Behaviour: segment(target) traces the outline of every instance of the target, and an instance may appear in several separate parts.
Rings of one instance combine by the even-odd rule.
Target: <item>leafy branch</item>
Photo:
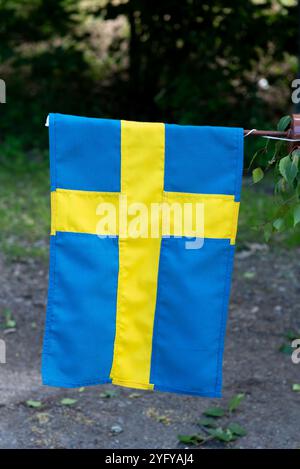
[[[238,408],[245,397],[244,393],[239,393],[231,398],[228,404],[227,408],[219,407],[210,407],[203,412],[203,416],[196,424],[201,428],[202,432],[189,435],[184,435],[182,434],[178,435],[178,439],[181,443],[189,445],[196,445],[198,446],[203,445],[212,440],[216,440],[225,443],[230,443],[247,434],[246,430],[239,424],[235,422],[231,422],[225,427],[220,425],[219,421],[226,417],[231,417],[232,415]]]
[[[265,167],[257,166],[252,171],[252,175],[253,183],[256,184],[263,180],[267,172],[272,171],[274,176],[274,204],[276,207],[275,213],[271,219],[265,221],[261,226],[264,232],[265,240],[269,241],[273,233],[282,232],[295,227],[300,221],[300,176],[299,169],[300,149],[292,149],[289,151],[285,143],[281,141],[275,141],[268,140],[266,144],[256,152],[253,156],[250,164],[248,170],[252,167],[257,159],[262,156],[267,159],[267,163]],[[289,127],[291,120],[291,116],[285,116],[280,119],[277,127],[279,131],[283,132]]]

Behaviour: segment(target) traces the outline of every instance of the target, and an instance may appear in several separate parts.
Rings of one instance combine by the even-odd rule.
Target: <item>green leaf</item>
[[[191,435],[183,435],[179,434],[177,437],[180,442],[185,444],[196,445],[206,440],[206,436],[197,434]]]
[[[198,420],[197,425],[206,427],[217,428],[217,425],[214,419],[210,418],[202,418],[199,422]]]
[[[264,227],[264,238],[267,243],[270,240],[273,230],[272,224],[271,223],[267,223]]]
[[[291,355],[293,351],[293,349],[290,345],[286,344],[282,344],[279,348],[279,351],[282,353],[289,355]]]
[[[252,178],[254,183],[256,183],[263,179],[264,175],[264,173],[263,171],[259,166],[252,171]]]
[[[40,408],[42,405],[41,401],[33,400],[28,400],[27,399],[26,404],[28,407],[36,408]]]
[[[281,141],[277,141],[275,144],[275,149],[274,154],[275,158],[281,156],[283,149],[285,152],[286,148],[285,142]]]
[[[293,218],[294,228],[300,221],[300,204],[299,204],[295,206],[293,210]]]
[[[247,279],[251,279],[255,278],[256,274],[255,272],[251,271],[246,271],[245,273],[244,271],[243,277]]]
[[[78,400],[76,399],[68,398],[65,398],[61,399],[60,403],[63,405],[70,406],[70,405],[74,405]]]
[[[142,396],[142,394],[134,392],[132,393],[131,393],[127,396],[132,399],[143,397]]]
[[[284,192],[286,191],[286,187],[287,185],[285,179],[283,177],[279,177],[281,178],[276,182],[274,190],[275,194],[285,193]]]
[[[184,435],[178,434],[180,435],[177,435],[178,440],[182,443],[187,444],[195,444],[195,435]]]
[[[247,435],[247,432],[242,426],[234,422],[229,424],[228,429],[234,434],[238,436],[243,436]]]
[[[273,227],[278,231],[282,231],[284,229],[285,223],[284,219],[282,218],[277,218],[273,223]]]
[[[13,317],[12,314],[12,313],[9,309],[5,309],[4,312],[5,319],[4,328],[7,329],[11,329],[16,327],[16,322]]]
[[[228,429],[225,429],[225,430],[220,427],[216,429],[207,429],[208,433],[216,439],[220,441],[227,442],[234,441],[232,440],[236,439],[232,432]]]
[[[15,328],[16,324],[16,321],[14,320],[8,320],[6,323],[6,328],[12,329],[10,328]]]
[[[277,126],[278,131],[284,132],[287,129],[291,122],[291,117],[288,115],[286,115],[281,118],[278,123]]]
[[[280,173],[289,185],[291,185],[296,177],[298,172],[298,168],[294,161],[293,162],[288,154],[287,156],[286,156],[280,160],[279,165],[279,171]]]
[[[298,169],[300,155],[300,151],[298,150],[294,150],[292,153],[292,162],[294,166]]]
[[[111,398],[116,396],[116,391],[112,390],[107,390],[107,391],[100,393],[100,397],[105,398]]]
[[[217,407],[212,407],[207,409],[202,413],[205,415],[210,417],[219,418],[224,416],[225,415],[225,411],[223,408]]]
[[[228,408],[229,412],[233,412],[234,411],[239,407],[241,403],[244,399],[246,394],[240,393],[231,398],[230,402],[229,400]]]
[[[292,155],[297,155],[300,159],[300,149],[296,148],[297,149],[293,150]]]
[[[300,151],[296,150],[292,153],[292,164],[293,170],[295,173],[295,177],[296,177],[299,171],[299,152]]]
[[[296,339],[300,338],[300,332],[298,332],[294,330],[288,330],[285,335],[285,336],[288,340],[293,341],[295,339]]]
[[[292,385],[292,390],[295,392],[300,392],[300,384],[296,383]]]

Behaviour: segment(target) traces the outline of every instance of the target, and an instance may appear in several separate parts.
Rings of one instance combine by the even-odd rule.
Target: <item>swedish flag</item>
[[[122,386],[215,397],[221,396],[223,350],[240,195],[243,155],[243,130],[238,128],[183,126],[158,123],[142,123],[51,114],[49,122],[50,143],[51,214],[50,261],[49,289],[42,363],[43,383],[52,386],[77,387],[111,382]],[[148,231],[152,218],[147,215],[146,224],[140,234],[136,223],[133,236],[124,235],[124,223],[134,222],[138,206],[148,207],[165,203],[175,205],[180,209],[187,203],[194,214],[196,206],[203,206],[204,222],[201,233],[189,227],[183,232],[172,214],[166,227],[162,218],[159,214],[156,236],[151,236]],[[99,206],[112,207],[118,221],[109,224],[106,232],[99,224],[100,214]],[[129,208],[124,217],[119,207],[122,197]],[[187,241],[201,239],[201,246],[187,247]]]

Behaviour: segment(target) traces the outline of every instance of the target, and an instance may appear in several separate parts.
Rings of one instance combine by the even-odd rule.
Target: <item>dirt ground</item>
[[[11,331],[0,329],[0,338],[5,338],[7,350],[7,363],[0,366],[0,448],[180,448],[177,438],[178,434],[191,434],[200,431],[196,423],[205,409],[213,405],[226,405],[231,396],[243,392],[247,395],[233,419],[247,429],[248,435],[225,447],[250,448],[300,448],[300,393],[292,392],[292,383],[300,383],[300,365],[293,364],[289,355],[279,352],[279,347],[287,340],[283,337],[288,330],[300,330],[300,282],[299,250],[277,252],[260,245],[250,245],[248,250],[238,252],[236,257],[226,344],[224,367],[224,397],[220,399],[207,399],[166,393],[137,391],[105,385],[77,390],[67,390],[42,386],[40,376],[40,362],[47,282],[47,266],[37,261],[9,262],[0,257],[1,282],[0,287],[0,313],[6,308],[11,311],[17,325]],[[43,402],[41,408],[31,408],[26,403],[29,399]],[[78,400],[72,405],[62,405],[60,401],[67,396]],[[224,447],[222,443],[210,442],[209,447]]]

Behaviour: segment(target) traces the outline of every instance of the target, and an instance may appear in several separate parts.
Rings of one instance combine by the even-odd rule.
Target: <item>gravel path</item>
[[[0,328],[0,338],[5,338],[7,350],[7,363],[0,366],[0,448],[178,448],[177,434],[182,433],[196,433],[200,430],[196,423],[205,409],[213,405],[226,405],[230,397],[238,393],[245,393],[245,398],[233,419],[247,429],[247,436],[227,445],[242,448],[300,448],[300,393],[292,392],[292,383],[300,383],[300,365],[293,364],[289,356],[277,350],[286,340],[284,336],[287,330],[300,330],[300,283],[299,250],[277,252],[268,250],[265,246],[252,244],[247,250],[237,253],[231,300],[230,317],[228,322],[224,369],[224,398],[217,400],[132,390],[105,385],[77,390],[67,390],[41,386],[39,373],[47,281],[47,267],[41,263],[33,261],[7,263],[0,257],[1,284],[0,289],[0,318],[6,308],[11,311],[16,323],[15,330],[8,331]],[[41,408],[30,408],[25,402],[30,399],[43,402]],[[77,399],[75,404],[67,406],[60,403],[61,399],[66,397]],[[222,443],[209,442],[208,447],[223,447]],[[227,417],[220,423],[226,426]]]

